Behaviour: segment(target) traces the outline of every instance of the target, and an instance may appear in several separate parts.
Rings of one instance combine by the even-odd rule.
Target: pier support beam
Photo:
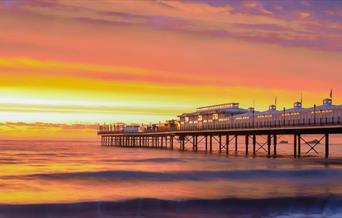
[[[192,145],[192,150],[195,151],[196,149],[196,136],[192,136],[192,143],[193,147]]]
[[[222,153],[222,137],[223,136],[219,135],[219,153]]]
[[[171,136],[170,139],[170,149],[173,150],[173,142],[174,136]]]
[[[238,155],[238,137],[239,136],[235,135],[235,155]]]
[[[229,144],[230,142],[229,135],[226,135],[226,155],[229,155]]]
[[[297,156],[297,134],[294,134],[294,158],[298,157]]]
[[[194,140],[195,138],[195,151],[198,151],[198,136],[195,136]]]
[[[205,152],[209,151],[208,150],[208,137],[206,134],[205,139]]]
[[[210,150],[210,153],[212,153],[212,135],[210,135],[209,142],[210,149],[209,147]]]
[[[192,150],[195,151],[195,136],[192,136]]]
[[[327,159],[329,156],[329,134],[327,133],[325,133],[325,158]]]
[[[180,150],[183,151],[185,150],[185,136],[181,136],[183,137],[180,137]]]
[[[245,147],[246,145],[245,150],[245,156],[247,157],[248,156],[248,152],[249,140],[249,135],[246,135],[245,138]]]
[[[256,155],[256,136],[254,133],[253,138],[253,157],[257,156]]]
[[[276,157],[277,155],[277,136],[275,133],[273,136],[273,147],[274,145],[273,152],[273,157]]]
[[[302,135],[298,134],[298,146],[297,144],[298,148],[298,151],[297,156],[300,157],[301,157],[301,136]]]
[[[267,153],[268,151],[267,157],[270,158],[271,154],[271,136],[269,133],[267,136],[267,147],[268,145]]]

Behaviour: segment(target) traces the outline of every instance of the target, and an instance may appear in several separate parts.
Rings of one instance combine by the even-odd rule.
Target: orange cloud
[[[0,123],[0,136],[2,140],[9,139],[38,139],[42,140],[44,139],[67,140],[71,139],[76,140],[97,140],[96,135],[97,125],[75,124],[67,124],[45,123],[39,123],[8,122]]]

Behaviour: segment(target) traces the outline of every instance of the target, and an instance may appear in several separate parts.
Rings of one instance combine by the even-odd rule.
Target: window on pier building
[[[217,113],[214,113],[212,117],[213,120],[217,120],[219,116],[218,115]]]

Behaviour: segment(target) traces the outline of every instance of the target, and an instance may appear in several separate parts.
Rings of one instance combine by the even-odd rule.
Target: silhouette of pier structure
[[[101,135],[101,145],[106,146],[133,147],[149,148],[172,149],[199,151],[199,146],[206,152],[210,153],[217,152],[229,155],[241,153],[239,141],[244,141],[243,145],[244,156],[258,156],[262,151],[268,157],[278,157],[278,146],[286,146],[278,140],[284,136],[290,136],[293,143],[293,157],[297,158],[304,155],[319,154],[317,146],[323,144],[325,158],[329,158],[330,136],[334,134],[342,134],[342,105],[332,105],[332,98],[325,98],[322,105],[306,108],[302,108],[302,102],[295,102],[294,107],[289,109],[277,110],[276,104],[270,105],[268,110],[260,112],[250,108],[246,109],[240,108],[238,103],[228,103],[197,108],[197,111],[189,113],[184,113],[178,116],[179,120],[172,120],[162,124],[149,126],[140,130],[140,126],[125,126],[119,129],[112,125],[107,125],[99,126],[98,135]],[[318,139],[310,141],[307,136],[315,135]]]
[[[293,139],[293,157],[297,158],[312,152],[318,154],[316,146],[324,144],[324,154],[325,158],[329,157],[330,134],[342,134],[342,124],[337,125],[307,126],[294,126],[284,127],[262,128],[221,129],[189,130],[181,130],[146,132],[141,132],[129,133],[110,131],[97,131],[101,138],[101,146],[107,146],[130,147],[167,149],[178,149],[181,151],[190,150],[197,152],[200,144],[203,147],[205,152],[214,153],[214,147],[218,147],[217,153],[224,153],[227,155],[238,155],[240,143],[238,143],[238,138],[243,138],[245,156],[257,156],[260,151],[266,152],[266,157],[278,157],[277,149],[281,144],[277,143],[280,137],[286,135],[291,135]],[[305,138],[306,135],[318,135],[320,139],[312,143]],[[302,145],[306,145],[307,150],[303,153]],[[215,144],[219,146],[212,146]]]

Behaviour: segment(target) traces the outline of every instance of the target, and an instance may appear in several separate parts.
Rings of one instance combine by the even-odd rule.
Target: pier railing
[[[183,131],[184,130],[213,130],[218,129],[216,130],[227,129],[240,129],[265,128],[269,128],[290,127],[302,127],[323,126],[327,126],[342,125],[342,119],[338,119],[334,121],[322,119],[315,122],[309,120],[305,122],[305,121],[290,120],[283,122],[285,121],[279,121],[275,122],[273,121],[261,123],[215,123],[207,125],[199,126],[190,126],[180,127],[179,129]]]
[[[315,121],[313,120],[298,120],[276,121],[277,122],[272,121],[260,123],[215,123],[198,126],[192,125],[177,127],[166,128],[146,129],[142,131],[139,131],[139,133],[167,132],[188,131],[212,130],[245,129],[271,128],[292,127],[308,127],[329,126],[342,125],[342,120],[339,116],[337,120],[320,119]],[[138,132],[126,132],[123,130],[112,130],[99,127],[98,134],[104,134],[108,133],[115,134],[133,134]]]

